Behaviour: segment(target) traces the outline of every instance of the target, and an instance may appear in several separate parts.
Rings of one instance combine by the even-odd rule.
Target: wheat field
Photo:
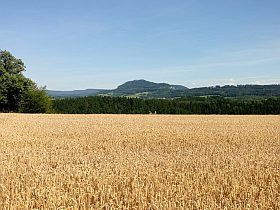
[[[215,116],[119,115],[46,115],[0,114],[0,209],[185,209],[280,209],[280,116]]]

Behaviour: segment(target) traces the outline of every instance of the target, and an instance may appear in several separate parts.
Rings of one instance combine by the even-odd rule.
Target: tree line
[[[53,101],[53,109],[56,113],[73,114],[149,114],[153,113],[160,114],[264,114],[280,114],[280,98],[275,97],[259,99],[245,99],[216,97],[186,97],[175,99],[144,99],[134,98],[118,97],[96,96],[91,96],[89,97],[71,98],[57,99]]]

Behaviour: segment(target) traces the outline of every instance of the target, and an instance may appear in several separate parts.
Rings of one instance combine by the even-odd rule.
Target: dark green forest
[[[237,98],[211,97],[185,97],[177,99],[145,99],[121,97],[113,97],[92,96],[88,97],[72,98],[57,99],[53,101],[53,108],[56,113],[75,114],[156,114],[230,114],[280,114],[280,98],[275,97],[271,98],[250,98],[245,99]]]

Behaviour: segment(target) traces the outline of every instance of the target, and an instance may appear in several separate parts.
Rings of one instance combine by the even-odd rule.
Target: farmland
[[[54,115],[0,114],[0,209],[207,209],[280,209],[280,116],[239,116],[193,115],[189,116],[153,115]]]

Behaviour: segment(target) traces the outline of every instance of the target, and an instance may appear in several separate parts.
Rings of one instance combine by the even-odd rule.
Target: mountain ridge
[[[103,89],[88,89],[84,90],[62,91],[47,90],[48,94],[53,97],[73,97],[96,96],[98,95],[103,96],[121,96],[128,97],[151,98],[172,98],[188,96],[205,96],[214,95],[227,97],[250,96],[263,96],[267,97],[272,96],[280,96],[280,85],[277,84],[273,85],[239,85],[235,86],[231,85],[206,87],[192,88],[190,89],[182,85],[173,85],[166,83],[158,83],[152,82],[142,79],[138,80],[128,81],[118,86],[117,88],[109,90]]]
[[[104,91],[104,89],[87,89],[83,90],[73,90],[67,91],[51,90],[47,90],[47,92],[50,96],[55,97],[81,97],[85,96],[94,95],[102,91]]]
[[[188,88],[181,85],[173,85],[166,83],[158,83],[152,82],[142,79],[140,80],[135,80],[126,82],[120,85],[115,89],[110,92],[114,96],[132,96],[136,94],[136,96],[142,93],[148,93],[151,95],[157,96],[162,95],[164,98],[164,96],[176,91],[186,91]]]

